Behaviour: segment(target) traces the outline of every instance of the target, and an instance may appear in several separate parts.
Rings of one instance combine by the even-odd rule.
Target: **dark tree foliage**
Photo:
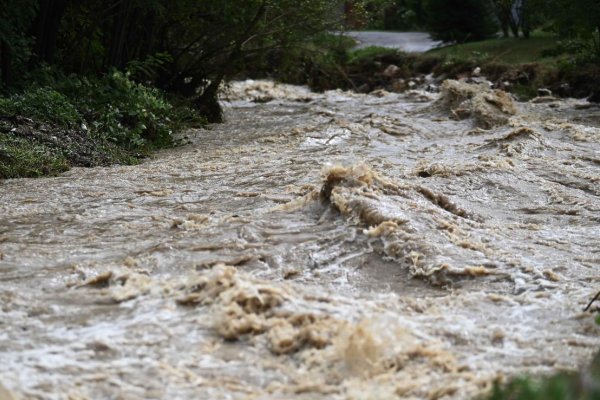
[[[0,8],[0,73],[2,85],[5,90],[13,84],[13,72],[17,67],[21,67],[29,56],[30,52],[31,39],[26,33],[36,15],[39,3],[35,0],[5,0]]]
[[[428,24],[431,35],[434,39],[446,42],[461,42],[482,40],[494,36],[498,30],[497,21],[494,15],[491,3],[486,0],[428,0],[426,4],[426,10],[428,17]]]
[[[524,38],[529,38],[532,30],[541,25],[547,20],[548,0],[492,0],[495,12],[501,27],[504,37],[509,37],[509,33],[512,33],[514,37],[519,37],[521,33]]]
[[[338,0],[81,0],[4,0],[9,3],[0,9],[0,70],[4,88],[9,90],[14,83],[13,71],[25,72],[46,64],[66,73],[94,76],[105,74],[112,69],[127,70],[133,73],[135,78],[168,91],[195,98],[199,108],[204,107],[218,118],[217,90],[222,81],[238,72],[245,59],[253,54],[291,47],[317,32],[332,28],[339,17]]]
[[[426,24],[425,12],[424,8],[425,2],[424,0],[395,0],[384,9],[384,28],[392,30],[409,30],[422,29]]]
[[[546,6],[546,12],[548,17],[552,19],[555,30],[563,37],[579,40],[580,50],[586,52],[592,58],[600,61],[600,0],[548,0]]]

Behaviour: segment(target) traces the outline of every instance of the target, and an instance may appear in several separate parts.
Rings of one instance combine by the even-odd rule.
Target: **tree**
[[[13,84],[13,70],[16,64],[22,64],[30,51],[31,39],[26,32],[37,12],[37,1],[33,0],[6,0],[2,7],[0,7],[0,72],[2,85],[4,90],[8,90]]]
[[[549,0],[547,7],[548,14],[554,21],[554,28],[562,37],[574,39],[578,40],[582,51],[589,53],[589,56],[600,59],[600,0]]]
[[[493,0],[494,8],[504,36],[505,38],[509,37],[509,27],[515,36],[518,37],[518,27],[515,23],[514,15],[513,10],[513,0]]]
[[[519,37],[521,32],[525,38],[529,38],[531,32],[533,28],[542,23],[545,19],[545,7],[546,1],[542,0],[493,0],[493,3],[497,18],[500,23],[504,37],[509,37],[509,27],[514,37]]]
[[[60,23],[62,17],[67,7],[68,0],[38,0],[38,11],[35,18],[32,22],[29,32],[34,41],[32,52],[32,57],[30,61],[33,63],[40,62],[51,64],[54,60]]]
[[[384,14],[377,17],[384,19],[382,21],[383,28],[387,30],[409,30],[422,29],[426,24],[424,9],[424,0],[392,0],[394,1],[389,1],[380,8]]]
[[[215,119],[219,119],[219,109],[216,97],[221,82],[239,72],[247,58],[255,54],[294,47],[316,33],[334,28],[340,22],[339,9],[341,1],[333,0],[80,0],[5,0],[10,4],[0,9],[0,73],[6,87],[12,84],[12,71],[16,61],[24,65],[24,70],[35,68],[44,62],[64,72],[95,76],[117,69],[121,70],[132,68],[144,72],[143,79],[165,90],[196,98],[195,104]]]
[[[188,93],[192,90],[201,92],[196,102],[197,107],[204,107],[209,114],[218,120],[216,98],[218,89],[222,81],[236,74],[243,65],[245,59],[256,54],[277,50],[281,51],[295,46],[318,32],[333,28],[338,21],[337,14],[338,2],[323,0],[242,0],[238,1],[188,0],[171,5],[162,50],[171,55],[173,59],[168,71],[161,80],[161,85],[171,90]]]
[[[446,42],[456,42],[475,41],[493,37],[496,33],[498,28],[496,19],[494,17],[492,6],[490,2],[486,0],[427,0],[425,7],[429,28],[432,38]]]

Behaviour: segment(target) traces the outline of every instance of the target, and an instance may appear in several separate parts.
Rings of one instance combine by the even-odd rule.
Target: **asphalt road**
[[[424,52],[437,46],[440,42],[432,41],[428,33],[420,32],[391,32],[369,31],[348,31],[343,34],[349,36],[358,41],[357,48],[376,46],[400,49],[407,52]]]

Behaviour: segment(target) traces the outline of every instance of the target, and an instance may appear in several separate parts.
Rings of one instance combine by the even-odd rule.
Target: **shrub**
[[[169,145],[172,141],[172,122],[170,118],[173,108],[159,90],[147,87],[131,80],[126,74],[115,71],[102,78],[94,80],[73,77],[59,84],[67,95],[72,99],[86,120],[90,122],[90,127],[94,133],[113,142],[130,149],[148,146],[162,146]]]
[[[127,74],[115,71],[103,77],[92,80],[75,76],[68,77],[46,73],[41,80],[42,87],[33,85],[22,93],[6,98],[0,98],[0,114],[7,116],[20,115],[37,121],[51,123],[67,128],[81,127],[83,123],[99,138],[106,139],[127,149],[139,149],[145,147],[160,147],[172,144],[172,130],[176,124],[169,117],[175,114],[183,114],[188,120],[193,113],[189,111],[175,113],[172,106],[158,89],[149,88],[130,79]]]
[[[350,38],[336,34],[318,34],[300,44],[259,54],[257,57],[249,58],[245,70],[248,75],[254,78],[275,77],[282,82],[296,84],[306,84],[316,90],[325,90],[344,86],[347,82],[340,67],[345,61],[347,57],[347,50],[356,43]]]
[[[598,400],[600,397],[600,392],[598,388],[588,387],[582,384],[577,374],[572,374],[563,373],[542,379],[536,379],[522,378],[516,379],[502,386],[497,384],[493,387],[492,393],[485,400]]]
[[[130,79],[128,74],[113,72],[102,77],[90,79],[73,75],[67,76],[49,67],[43,67],[29,74],[29,85],[23,92],[6,97],[0,96],[0,178],[27,177],[57,174],[66,170],[71,166],[92,166],[116,163],[131,164],[154,148],[165,147],[173,144],[172,132],[192,126],[205,126],[207,121],[188,105],[190,100],[173,98],[174,104],[167,100],[160,90],[147,87]]]
[[[484,398],[487,400],[596,400],[600,399],[600,353],[597,353],[589,366],[579,371],[557,373],[555,375],[537,378],[523,377],[514,379],[504,384],[495,383],[491,393]]]

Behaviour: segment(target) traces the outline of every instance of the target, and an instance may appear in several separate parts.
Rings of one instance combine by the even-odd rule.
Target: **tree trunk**
[[[223,111],[218,101],[218,96],[217,91],[209,87],[203,93],[203,94],[194,101],[194,105],[197,111],[203,116],[211,123],[218,123],[223,122]]]
[[[2,81],[3,89],[8,90],[12,85],[12,51],[9,45],[6,41],[2,41],[0,48],[1,65]]]
[[[593,35],[593,40],[595,49],[596,57],[600,57],[600,25],[598,25],[596,31],[597,29],[597,36],[595,35]]]
[[[509,25],[514,37],[517,38],[519,37],[519,27],[518,23],[511,18],[510,24]]]
[[[527,39],[531,36],[530,35],[531,30],[528,21],[528,7],[527,2],[526,0],[522,0],[519,12],[521,29],[523,34],[523,37]]]
[[[39,62],[53,63],[56,51],[56,43],[61,20],[66,8],[68,0],[40,0],[39,7],[39,11],[31,27],[31,35],[35,37],[35,42],[33,50],[34,56],[31,60],[30,67]]]
[[[222,82],[230,73],[233,65],[243,54],[243,47],[246,42],[250,38],[260,19],[266,12],[266,2],[262,2],[253,19],[247,27],[244,33],[235,43],[234,47],[229,54],[217,76],[213,77],[210,84],[204,90],[202,94],[193,103],[199,111],[208,118],[209,122],[222,122],[222,110],[218,102],[218,90]]]
[[[125,58],[125,47],[127,40],[128,26],[130,21],[131,7],[131,0],[123,0],[119,7],[119,11],[114,26],[113,31],[108,44],[109,51],[107,63],[109,67],[114,67],[121,68],[125,66],[127,60]]]
[[[495,1],[494,4],[496,15],[500,23],[504,39],[509,37],[509,28],[511,16],[511,8],[509,5],[508,7],[503,3],[499,1]]]

